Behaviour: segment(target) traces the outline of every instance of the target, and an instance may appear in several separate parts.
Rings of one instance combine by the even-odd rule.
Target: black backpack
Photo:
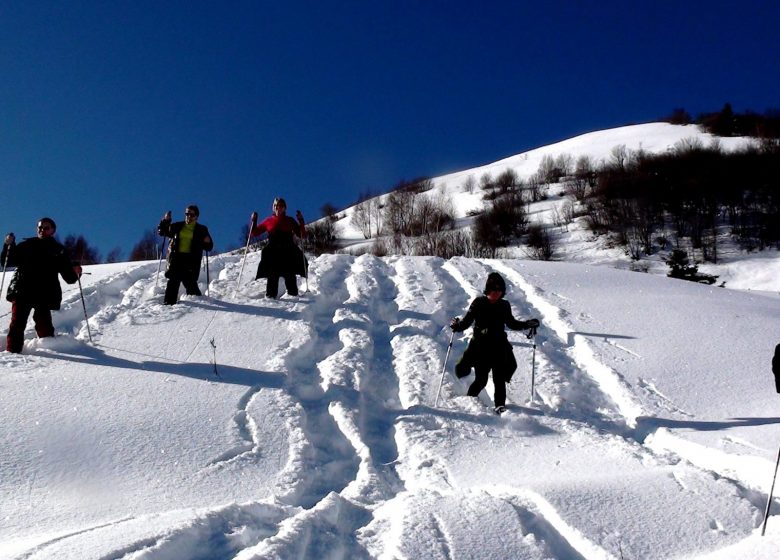
[[[776,388],[777,392],[780,393],[780,344],[778,344],[775,349],[774,356],[772,362],[772,370],[775,378]]]

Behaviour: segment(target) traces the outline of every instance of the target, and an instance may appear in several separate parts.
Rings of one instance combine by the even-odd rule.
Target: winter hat
[[[484,294],[487,295],[490,291],[495,290],[501,291],[502,295],[506,293],[506,285],[504,280],[500,274],[496,272],[491,272],[488,276],[485,286]]]
[[[287,206],[285,199],[284,199],[280,197],[276,197],[273,202],[273,207],[275,207],[278,203],[286,208]]]

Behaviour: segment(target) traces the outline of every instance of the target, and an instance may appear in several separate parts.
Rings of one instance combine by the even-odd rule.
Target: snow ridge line
[[[551,504],[539,494],[529,489],[518,490],[510,487],[490,485],[492,486],[476,488],[499,499],[508,500],[511,504],[516,497],[531,503],[537,511],[536,515],[549,524],[556,533],[558,537],[562,539],[586,560],[617,560],[614,556],[588,539],[579,531],[568,524]]]

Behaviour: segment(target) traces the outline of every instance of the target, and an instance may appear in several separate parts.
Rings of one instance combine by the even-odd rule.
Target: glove
[[[169,221],[169,223],[172,219],[172,215],[170,210],[163,216],[162,221]]]
[[[453,318],[450,324],[450,328],[455,331],[458,331],[460,327],[460,318],[458,317],[454,317],[456,318]]]
[[[250,220],[253,226],[254,226],[257,224],[257,220],[258,216],[256,212],[253,212],[250,217]]]
[[[525,322],[525,328],[534,329],[540,326],[540,322],[539,320],[534,318],[529,320]]]
[[[15,242],[15,237],[13,233],[8,233],[5,238],[4,244],[7,245],[13,245]]]
[[[83,270],[81,266],[79,265],[75,265],[74,264],[73,269],[79,279],[82,276]]]

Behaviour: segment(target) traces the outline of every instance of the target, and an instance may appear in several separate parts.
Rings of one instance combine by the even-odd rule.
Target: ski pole
[[[164,256],[165,246],[165,237],[162,237],[161,248],[160,246],[159,254],[158,267],[157,271],[155,284],[155,288],[158,286],[160,270],[161,270],[161,264]]]
[[[158,266],[155,283],[155,288],[158,286],[160,269],[161,269],[161,265],[165,251],[165,246],[166,236],[161,234],[162,239],[161,246],[159,253],[159,259]],[[171,209],[166,214],[164,218],[170,220],[171,216]]]
[[[207,279],[206,290],[206,295],[209,296],[209,286],[210,282],[209,271],[209,253],[207,250],[206,255],[206,275]]]
[[[308,293],[309,289],[308,282],[308,263],[302,247],[301,250],[303,261],[303,267],[305,275],[304,274],[306,288],[304,293]]]
[[[769,516],[771,503],[773,498],[773,492],[777,475],[778,469],[779,464],[780,466],[780,448],[778,452],[778,457],[776,463],[770,491],[768,497],[764,517],[762,529],[761,536],[764,536]]]
[[[442,371],[436,397],[435,403],[435,407],[439,407],[438,406],[439,399],[444,377],[446,370],[446,366],[447,362],[453,343],[455,331],[453,329],[449,342],[448,347],[443,364]]]
[[[81,274],[78,277],[78,283],[82,304],[89,339],[90,343],[93,342],[92,338],[89,324],[89,320],[86,308],[85,301],[80,278]]]
[[[9,257],[11,245],[9,244],[6,249],[6,255],[3,264],[2,276],[2,280],[0,280],[0,296],[2,295],[2,291],[4,286],[4,280],[6,272],[8,259]]]
[[[236,292],[240,286],[241,279],[246,261],[247,254],[251,239],[254,226],[256,222],[257,216],[256,211],[251,215],[250,222],[249,231],[246,244],[239,275],[237,281],[236,288]]]
[[[533,404],[535,397],[535,358],[536,344],[535,340],[536,332],[536,327],[532,327],[527,336],[532,339],[532,344],[533,348],[532,355],[532,365],[531,388],[531,396],[530,403]]]

